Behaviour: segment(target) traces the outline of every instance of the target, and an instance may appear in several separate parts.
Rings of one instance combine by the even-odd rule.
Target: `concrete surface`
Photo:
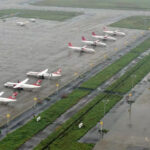
[[[129,104],[127,104],[125,98],[119,103],[105,116],[103,120],[104,122],[104,128],[111,130],[104,136],[103,140],[101,136],[97,131],[99,128],[99,124],[90,131],[89,132],[90,135],[90,132],[94,131],[88,142],[97,142],[97,143],[93,150],[149,150],[150,148],[150,119],[149,115],[150,111],[149,106],[150,108],[150,99],[149,101],[150,94],[149,90],[150,84],[149,82],[142,81],[141,83],[136,86],[133,90],[134,90],[134,94],[132,98],[132,99],[136,102],[132,104],[131,109],[131,116],[129,113]],[[96,136],[97,133],[97,138]]]

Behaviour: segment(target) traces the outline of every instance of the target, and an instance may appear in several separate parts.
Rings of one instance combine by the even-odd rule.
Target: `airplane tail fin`
[[[43,80],[38,80],[37,82],[32,85],[39,86],[40,86],[42,81]]]
[[[82,40],[85,41],[86,40],[84,36],[82,36]]]
[[[96,35],[95,32],[92,32],[92,35],[95,36]]]
[[[11,97],[10,95],[9,98],[10,99],[11,99],[15,100],[17,95],[18,95],[18,92],[14,92]]]
[[[69,45],[67,46],[72,47],[72,43],[71,42],[67,44]]]
[[[61,74],[62,70],[60,69],[57,70],[57,71],[52,74]]]

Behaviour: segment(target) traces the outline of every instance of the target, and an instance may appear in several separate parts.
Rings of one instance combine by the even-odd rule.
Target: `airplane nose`
[[[7,86],[9,84],[5,83],[4,86]]]

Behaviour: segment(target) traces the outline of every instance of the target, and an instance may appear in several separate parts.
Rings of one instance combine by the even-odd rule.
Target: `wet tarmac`
[[[50,72],[57,70],[58,68],[62,68],[62,76],[61,80],[57,81],[48,80],[44,80],[42,84],[42,88],[40,90],[31,92],[27,91],[22,91],[17,98],[17,102],[15,103],[3,104],[2,102],[0,105],[0,126],[7,122],[6,115],[8,112],[11,116],[10,119],[13,119],[34,106],[34,102],[33,98],[37,97],[39,101],[43,100],[43,99],[51,94],[57,90],[56,83],[60,83],[60,88],[69,83],[80,75],[89,70],[97,64],[104,61],[108,57],[110,57],[121,49],[125,47],[129,44],[136,40],[139,36],[143,36],[144,32],[143,31],[122,29],[121,30],[128,34],[126,37],[118,37],[118,40],[115,42],[107,42],[108,46],[106,48],[98,47],[96,49],[96,54],[88,54],[80,55],[77,53],[71,52],[67,47],[67,42],[72,42],[73,45],[82,46],[81,41],[81,36],[84,35],[89,39],[91,39],[91,32],[94,31],[97,33],[102,34],[102,30],[103,26],[121,19],[129,15],[127,15],[126,11],[113,11],[107,10],[107,14],[105,10],[72,9],[73,10],[80,11],[82,10],[85,14],[66,21],[65,22],[49,21],[37,19],[36,23],[28,23],[25,27],[21,27],[16,25],[16,21],[25,21],[28,19],[19,18],[15,17],[6,19],[5,23],[0,19],[0,42],[1,40],[0,48],[1,52],[0,59],[0,91],[5,91],[5,95],[6,97],[11,95],[13,91],[12,89],[7,89],[3,87],[3,84],[8,81],[16,82],[16,81],[26,79],[26,72],[31,71],[40,71],[48,68]],[[66,11],[71,10],[71,8],[66,9],[62,8],[37,7],[26,4],[22,5],[19,0],[12,1],[8,0],[6,1],[0,1],[0,9],[11,8],[30,8],[28,9],[64,10]],[[33,83],[36,82],[36,78],[30,78],[29,83]],[[130,15],[136,14],[136,12],[132,12]],[[25,0],[21,1],[25,3]],[[146,13],[144,12],[139,12],[140,13]]]

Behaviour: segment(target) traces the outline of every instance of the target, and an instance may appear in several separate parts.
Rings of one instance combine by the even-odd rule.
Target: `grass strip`
[[[132,10],[134,9],[139,10],[143,9],[144,10],[149,10],[150,8],[150,1],[148,0],[91,0],[68,0],[41,0],[43,1],[39,1],[33,2],[34,5],[49,6],[64,7],[68,7],[85,8],[93,8],[99,9],[97,8],[114,9],[127,9]]]
[[[128,17],[112,24],[109,26],[122,28],[135,29],[146,30],[150,30],[150,16],[130,16],[132,17]]]
[[[69,19],[76,16],[80,15],[82,13],[72,12],[56,11],[39,10],[21,9],[6,9],[4,10],[0,10],[0,18],[7,18],[17,16],[15,17],[30,18],[34,18],[48,20],[63,21],[67,19]]]
[[[125,74],[114,83],[110,86],[106,90],[110,91],[124,94],[131,90],[133,86],[139,82],[142,78],[144,78],[145,75],[150,72],[150,56],[148,56],[144,57],[140,62],[138,62],[136,66],[132,68]],[[114,88],[118,85],[120,85],[120,87],[116,89]]]
[[[33,119],[26,124],[20,128],[19,128],[13,132],[8,134],[1,142],[0,140],[0,150],[15,150],[21,146],[24,142],[28,140],[37,133],[53,122],[62,114],[71,107],[75,104],[83,97],[87,95],[88,95],[89,91],[82,90],[76,89],[70,94],[69,94],[67,98],[61,99],[61,100],[57,102],[45,111],[42,113],[40,115],[42,119],[37,123],[35,119]]]

